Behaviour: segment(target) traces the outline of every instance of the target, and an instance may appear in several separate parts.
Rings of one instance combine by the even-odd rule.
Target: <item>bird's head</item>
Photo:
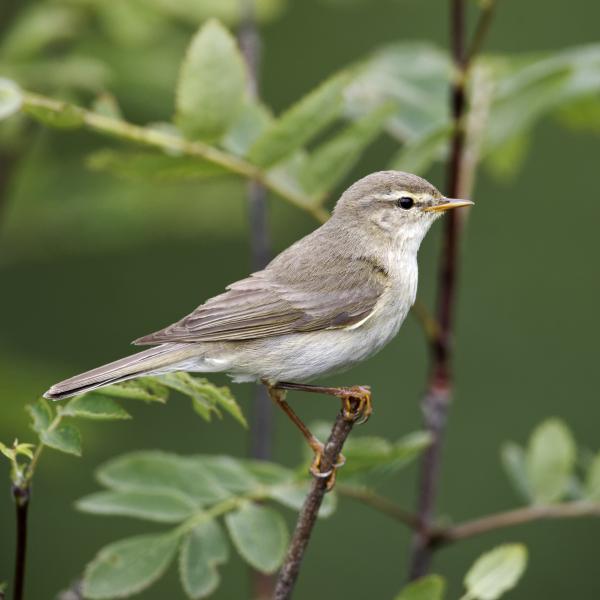
[[[359,226],[366,223],[379,229],[385,234],[394,238],[414,239],[420,242],[434,221],[446,210],[472,205],[471,201],[446,198],[431,184],[421,177],[400,171],[379,171],[371,174],[359,180],[346,190],[339,200],[334,211],[334,217]]]

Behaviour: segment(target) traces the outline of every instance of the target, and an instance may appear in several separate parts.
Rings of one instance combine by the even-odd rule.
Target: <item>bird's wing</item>
[[[331,273],[318,272],[316,280],[292,281],[287,277],[278,277],[268,270],[262,271],[229,286],[226,292],[209,300],[183,319],[159,331],[135,340],[134,344],[142,345],[169,342],[191,342],[247,340],[300,332],[349,327],[368,317],[374,309],[385,287],[385,280],[367,264],[358,261],[354,266],[339,273],[332,280]],[[330,289],[324,286],[322,282],[329,282]]]

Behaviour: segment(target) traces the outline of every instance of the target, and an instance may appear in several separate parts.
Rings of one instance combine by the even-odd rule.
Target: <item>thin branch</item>
[[[497,530],[511,527],[540,520],[589,517],[588,516],[600,517],[600,503],[585,501],[576,501],[561,504],[542,506],[530,506],[494,514],[452,526],[432,531],[431,535],[432,545],[443,545],[473,537]]]
[[[315,205],[313,199],[293,191],[281,185],[277,180],[250,163],[234,155],[199,141],[189,141],[162,131],[135,125],[122,120],[92,112],[75,105],[28,92],[22,92],[24,109],[43,109],[60,116],[66,112],[80,119],[83,125],[97,132],[183,155],[199,158],[220,166],[231,172],[261,183],[287,201],[311,214],[318,222],[325,222],[328,217],[328,212],[320,206]]]
[[[439,332],[431,347],[432,365],[428,388],[422,403],[425,427],[432,435],[433,442],[426,450],[422,458],[419,495],[417,508],[419,527],[413,539],[409,575],[412,580],[421,577],[428,571],[433,550],[430,535],[433,524],[441,464],[443,437],[446,427],[453,386],[452,365],[452,348],[457,285],[459,241],[461,230],[461,216],[456,212],[452,210],[446,218],[439,277],[437,309],[438,313]],[[474,169],[475,161],[466,162],[465,157],[465,117],[467,110],[466,90],[469,62],[473,55],[467,54],[465,46],[466,14],[465,0],[450,0],[451,12],[451,45],[455,72],[450,101],[454,129],[451,141],[451,148],[447,166],[447,195],[451,197],[468,197],[472,191],[466,187],[472,183],[474,177],[467,172],[467,168]],[[480,32],[477,49],[490,25],[484,17],[485,27],[476,29]]]
[[[387,498],[378,494],[367,487],[338,483],[336,486],[336,490],[340,495],[354,499],[387,516],[388,516],[412,529],[418,529],[419,525],[419,518],[413,513],[406,510]]]
[[[13,591],[13,600],[23,600],[24,593],[26,566],[27,534],[28,512],[30,497],[30,489],[27,482],[22,486],[13,485],[12,490],[12,494],[15,502],[16,512],[16,541],[15,564]]]
[[[303,506],[299,514],[296,527],[283,565],[278,575],[274,596],[274,600],[287,600],[291,598],[301,565],[322,501],[327,490],[328,482],[327,478],[314,478]],[[345,419],[343,415],[339,412],[326,445],[320,467],[320,472],[325,473],[331,469],[336,462],[345,442],[353,427],[354,422]]]
[[[496,5],[496,0],[485,0],[481,7],[481,10],[469,50],[467,54],[467,63],[471,64],[474,58],[481,52],[492,22]]]

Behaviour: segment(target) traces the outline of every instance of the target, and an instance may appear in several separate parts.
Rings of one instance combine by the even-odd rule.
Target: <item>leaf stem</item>
[[[292,204],[306,211],[321,223],[328,219],[328,214],[326,210],[316,205],[314,199],[295,192],[284,187],[267,173],[243,159],[200,141],[190,141],[165,132],[132,124],[123,120],[99,114],[69,103],[49,98],[41,95],[23,91],[23,109],[43,109],[58,115],[68,112],[79,119],[84,126],[97,132],[175,153],[203,159],[218,165],[231,172],[259,182]]]
[[[328,487],[328,478],[314,478],[307,496],[298,517],[297,524],[282,567],[278,575],[273,600],[288,600],[292,595],[300,570],[301,565],[316,521],[318,512]],[[319,469],[323,474],[331,470],[337,461],[345,442],[353,427],[354,422],[345,419],[341,412],[337,417],[325,446]]]

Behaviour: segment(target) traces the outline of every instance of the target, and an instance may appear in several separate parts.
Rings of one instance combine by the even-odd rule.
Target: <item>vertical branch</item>
[[[267,198],[266,189],[259,181],[251,180],[247,183],[248,197],[248,210],[251,251],[251,270],[258,271],[265,267],[269,260],[271,254],[267,220]],[[238,35],[239,43],[248,68],[248,91],[252,99],[258,99],[261,55],[261,41],[254,14],[254,0],[241,0],[244,15]],[[256,386],[253,408],[253,420],[251,430],[251,442],[250,453],[253,458],[264,460],[270,459],[272,452],[273,424],[273,408],[264,386]],[[256,571],[253,574],[253,597],[258,599],[270,597],[273,590],[274,578]]]
[[[12,490],[12,494],[15,502],[16,512],[16,542],[15,565],[13,589],[13,600],[23,600],[24,596],[24,592],[26,565],[27,533],[27,524],[30,495],[29,485],[26,483],[23,485],[13,485]]]
[[[299,514],[297,524],[283,565],[277,579],[273,600],[290,600],[300,571],[303,558],[321,505],[328,486],[328,478],[314,478],[309,492]],[[325,445],[323,456],[319,468],[322,473],[330,471],[337,461],[344,444],[354,425],[354,421],[346,419],[341,411],[337,417],[328,440]]]
[[[429,533],[432,526],[439,480],[443,437],[446,425],[453,384],[451,366],[457,272],[458,245],[460,234],[460,216],[456,211],[450,211],[446,218],[439,275],[437,310],[438,314],[439,332],[432,345],[432,365],[428,388],[422,403],[425,427],[432,435],[432,443],[422,458],[418,506],[419,527],[413,539],[410,572],[410,579],[421,577],[428,570],[432,552]],[[463,192],[462,179],[462,165],[465,137],[463,125],[466,106],[465,82],[467,62],[465,50],[465,0],[451,0],[451,47],[455,71],[451,94],[451,109],[454,129],[447,169],[447,196],[460,197]]]

